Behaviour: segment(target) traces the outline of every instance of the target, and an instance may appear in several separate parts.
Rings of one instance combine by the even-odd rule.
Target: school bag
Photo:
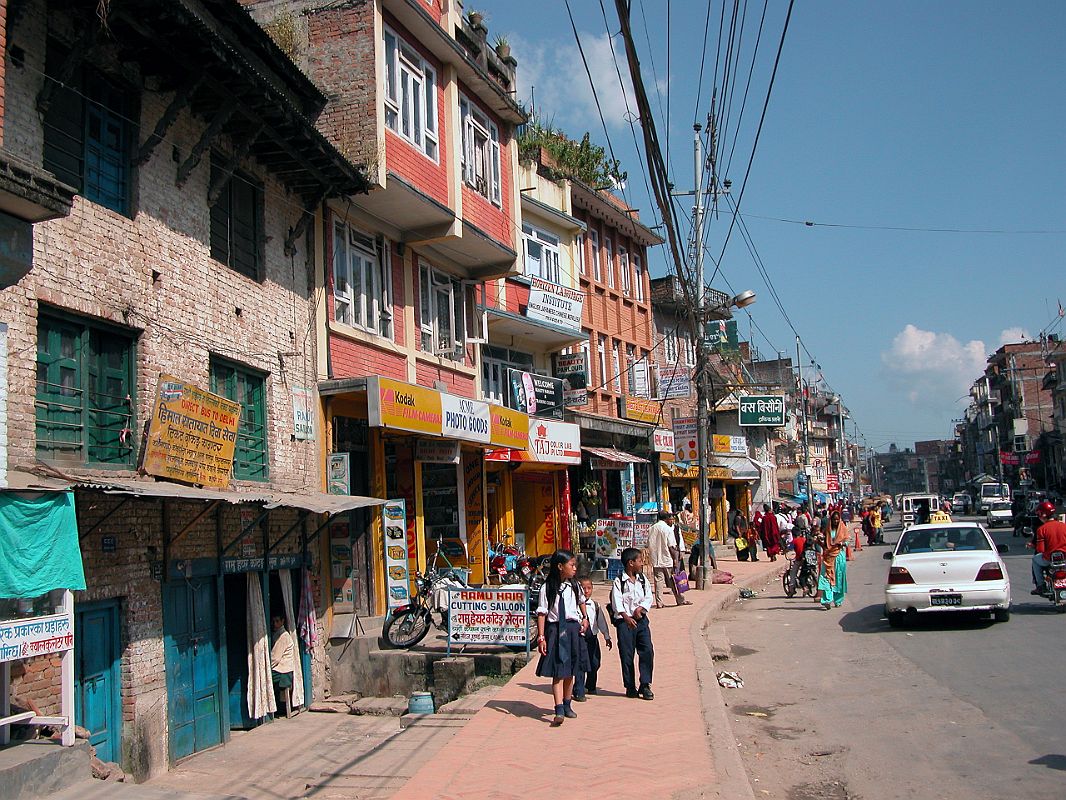
[[[622,583],[622,577],[618,576],[612,582],[611,600],[610,598],[605,606],[612,624],[616,619],[616,612],[612,604],[613,598],[613,589],[616,581],[620,592],[623,590]],[[647,586],[645,576],[642,571],[637,574],[643,591],[646,590]]]

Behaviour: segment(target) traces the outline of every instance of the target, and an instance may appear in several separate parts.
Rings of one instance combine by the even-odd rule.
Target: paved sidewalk
[[[687,593],[693,605],[652,610],[651,621],[655,649],[654,702],[625,698],[616,651],[604,651],[599,694],[573,706],[579,716],[554,729],[548,725],[553,712],[549,681],[535,676],[535,661],[527,666],[435,755],[431,757],[393,797],[397,800],[512,798],[603,796],[615,798],[742,797],[721,794],[714,788],[719,775],[711,745],[736,748],[730,732],[724,740],[710,736],[704,704],[722,704],[717,684],[706,685],[715,676],[701,633],[711,615],[734,602],[741,585],[760,586],[777,577],[785,566],[785,561],[749,563],[719,558],[719,567],[733,573],[735,583]],[[726,761],[730,779],[750,797],[746,777]],[[596,598],[606,603],[606,586],[597,586]]]

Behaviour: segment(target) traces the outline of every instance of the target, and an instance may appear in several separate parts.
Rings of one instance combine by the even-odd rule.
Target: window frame
[[[619,246],[618,251],[618,255],[620,278],[620,285],[622,293],[627,296],[632,293],[632,277],[630,271],[630,266],[628,250],[624,247]]]
[[[38,457],[51,462],[124,468],[134,468],[138,451],[136,418],[137,336],[135,332],[106,323],[43,309],[38,312],[35,393],[35,452]],[[47,342],[53,339],[53,334],[60,338],[65,334],[70,338],[72,347],[69,356],[42,350],[42,339]],[[101,337],[107,337],[109,344],[118,342],[124,364],[108,366],[103,360],[106,355]],[[68,442],[49,437],[47,446],[41,447],[41,430],[49,430],[54,438],[56,426],[65,426],[77,436]],[[46,386],[63,387],[62,370],[72,370],[74,379],[69,391],[42,391],[42,371]],[[123,381],[119,396],[105,393],[106,383],[116,379]],[[105,416],[120,416],[121,425],[93,425]],[[110,409],[100,407],[99,397],[121,397]],[[124,450],[124,455],[108,458],[99,457],[101,450]],[[91,431],[107,431],[118,434],[116,445],[112,436],[95,434]],[[65,457],[62,451],[76,451],[77,455]],[[63,415],[68,415],[72,421],[59,421]],[[125,413],[113,410],[125,405]]]
[[[332,276],[334,303],[334,320],[340,323],[391,340],[394,328],[392,299],[391,248],[387,240],[369,235],[341,219],[334,219]],[[356,296],[355,267],[352,260],[360,258],[359,270],[358,297]],[[348,292],[341,290],[341,279],[347,284]],[[343,317],[339,310],[343,304],[348,311]],[[366,289],[369,277],[369,291]]]
[[[264,482],[270,481],[270,450],[268,438],[270,418],[267,391],[267,379],[270,374],[212,354],[209,360],[209,368],[211,392],[240,404],[241,408],[237,439],[235,446],[232,475],[234,479]],[[250,405],[240,392],[242,381],[247,392],[248,382],[258,382],[257,390],[258,396]],[[257,453],[261,459],[261,463],[240,456],[250,452]],[[254,426],[261,430],[257,435],[251,431]],[[223,370],[230,371],[225,377],[220,376]],[[258,442],[258,447],[250,446],[248,442]]]
[[[444,359],[465,363],[466,359],[467,323],[468,318],[467,287],[462,280],[438,269],[425,260],[419,259],[419,324],[420,334],[419,350]],[[448,316],[446,330],[441,327],[440,303],[443,298],[447,298]],[[441,335],[449,336],[451,348],[440,347]],[[430,342],[438,342],[437,348],[427,348],[427,337]]]
[[[602,282],[602,271],[599,236],[598,232],[590,228],[588,232],[591,249],[592,260],[594,272],[593,276],[595,281]]]
[[[561,285],[561,273],[560,262],[561,240],[558,236],[528,223],[522,223],[523,243],[525,254],[525,277],[535,276],[556,285]],[[531,252],[533,248],[539,249],[541,255],[537,259],[537,269],[535,273],[531,269]]]
[[[611,289],[615,289],[615,280],[614,257],[613,243],[610,237],[605,236],[604,241],[605,263],[607,279],[607,286]]]
[[[646,296],[644,282],[644,271],[642,258],[639,253],[633,253],[632,262],[634,273],[635,297],[638,302],[645,302]]]
[[[574,249],[577,272],[580,276],[587,276],[587,265],[585,255],[585,245],[586,237],[584,233],[579,233],[575,238]]]
[[[211,259],[254,281],[261,283],[265,280],[265,192],[262,182],[251,175],[240,170],[234,170],[219,191],[215,201],[210,205],[208,215],[208,243]],[[212,152],[210,170],[212,184],[219,170],[224,169],[225,158],[219,153]],[[236,230],[238,226],[247,228],[251,232],[242,239],[251,242],[251,249],[239,250],[234,244],[241,239]],[[225,226],[224,252],[222,242],[216,242],[216,229],[220,224]],[[246,218],[244,209],[235,209],[235,203],[250,202],[251,206],[250,216]],[[235,187],[251,195],[242,202],[234,191]],[[252,263],[250,269],[242,265],[239,260],[246,258]]]
[[[602,390],[608,389],[609,385],[609,381],[607,355],[607,336],[603,334],[599,334],[597,348],[600,372],[600,384],[598,388]]]
[[[612,380],[613,390],[617,393],[621,393],[622,389],[621,368],[621,341],[615,338],[612,343],[612,359],[613,373]]]
[[[466,96],[459,94],[461,142],[461,169],[464,183],[496,206],[502,207],[502,176],[500,134],[499,126],[492,121],[485,112]],[[478,174],[479,158],[481,162],[483,174]]]
[[[388,26],[383,26],[382,41],[384,86],[383,101],[386,127],[419,150],[424,156],[435,163],[439,163],[440,145],[437,93],[439,85],[436,69],[411,45]],[[406,122],[409,130],[403,130]]]

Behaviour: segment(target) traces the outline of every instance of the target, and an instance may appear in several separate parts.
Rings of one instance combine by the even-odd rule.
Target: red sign
[[[827,492],[834,493],[840,492],[839,474],[831,473],[826,475],[826,480]]]
[[[1005,465],[1016,465],[1020,464],[1020,459],[1018,454],[1013,452],[1001,451],[1000,456],[1001,463]]]
[[[1040,463],[1040,451],[1031,451],[1026,454],[1025,458],[1025,462],[1028,464]]]

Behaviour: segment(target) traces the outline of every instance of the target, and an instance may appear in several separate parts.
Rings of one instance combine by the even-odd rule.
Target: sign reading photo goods
[[[783,395],[761,396],[748,395],[740,398],[739,411],[739,425],[744,426],[784,427],[785,423],[785,400]]]

